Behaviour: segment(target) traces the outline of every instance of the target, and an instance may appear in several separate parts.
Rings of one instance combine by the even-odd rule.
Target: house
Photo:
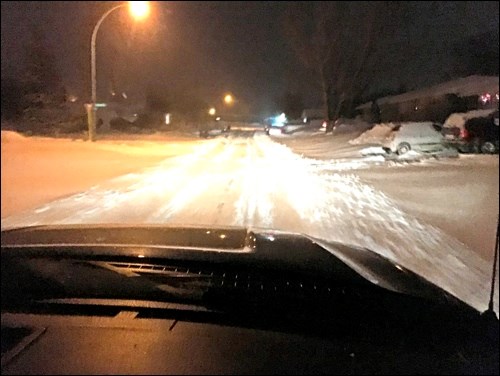
[[[457,79],[426,88],[412,91],[397,95],[380,98],[375,101],[380,111],[380,122],[403,121],[430,121],[443,122],[451,113],[462,112],[496,106],[498,109],[499,93],[499,76],[484,76],[475,75]],[[369,102],[356,107],[365,121],[372,121],[373,115],[373,102]]]

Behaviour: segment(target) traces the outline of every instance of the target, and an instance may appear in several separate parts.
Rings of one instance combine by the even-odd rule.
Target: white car
[[[401,155],[413,150],[419,152],[435,152],[444,150],[446,148],[443,142],[444,139],[441,133],[441,125],[431,122],[408,122],[406,123],[402,123],[395,128],[394,129],[386,140],[383,146],[391,151]]]

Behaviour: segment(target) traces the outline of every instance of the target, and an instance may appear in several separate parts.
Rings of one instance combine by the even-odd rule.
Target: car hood
[[[236,264],[278,270],[291,270],[306,274],[355,282],[368,282],[394,292],[462,305],[465,304],[422,277],[370,250],[338,243],[329,242],[303,235],[272,230],[237,228],[224,228],[104,225],[69,225],[67,226],[40,226],[1,231],[2,256],[24,256],[70,258],[86,258],[127,257],[141,261],[166,259],[187,261]]]

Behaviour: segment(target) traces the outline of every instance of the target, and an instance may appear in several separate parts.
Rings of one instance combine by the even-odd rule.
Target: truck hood
[[[300,273],[328,278],[337,278],[358,283],[367,282],[395,292],[434,300],[465,304],[442,289],[413,272],[370,250],[344,244],[328,242],[299,234],[270,230],[239,228],[219,228],[189,227],[106,225],[69,225],[67,226],[39,226],[2,231],[2,257],[11,256],[101,259],[108,257],[124,257],[140,261],[165,259],[222,264],[225,263],[277,270],[296,271]]]

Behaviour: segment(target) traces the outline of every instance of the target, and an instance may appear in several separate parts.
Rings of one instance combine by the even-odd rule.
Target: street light
[[[91,107],[89,106],[87,111],[89,130],[89,140],[94,142],[94,136],[96,121],[96,105],[97,101],[96,94],[96,41],[97,33],[101,24],[108,15],[114,11],[127,5],[129,5],[130,11],[133,16],[138,19],[141,19],[147,16],[149,12],[149,5],[147,1],[131,1],[127,3],[122,3],[106,11],[94,27],[91,40],[91,82],[92,86],[91,95]]]
[[[226,94],[224,97],[224,102],[229,105],[233,103],[234,100],[231,94]]]
[[[129,4],[131,14],[137,19],[143,19],[147,17],[149,13],[149,5],[148,1],[130,1]]]
[[[210,108],[208,112],[210,116],[211,115],[212,116],[216,114],[216,109],[212,107],[213,108]]]

